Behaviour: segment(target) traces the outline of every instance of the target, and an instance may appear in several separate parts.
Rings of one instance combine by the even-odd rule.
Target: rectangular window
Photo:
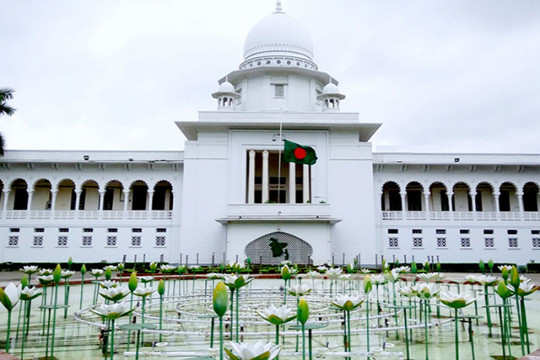
[[[517,235],[518,231],[517,233],[517,230],[507,230],[507,234],[510,235]]]
[[[422,234],[422,229],[412,229],[412,233],[415,234]]]
[[[446,246],[446,238],[442,237],[438,237],[437,240],[437,247],[440,248],[445,248]]]
[[[485,244],[485,248],[494,248],[494,238],[485,238],[484,240]]]
[[[87,247],[92,246],[92,236],[83,236],[82,239],[82,245],[83,247]]]
[[[388,234],[398,234],[398,229],[388,229]]]
[[[117,237],[115,236],[107,236],[107,246],[114,247],[117,245]]]
[[[516,238],[509,238],[508,240],[509,248],[518,248],[518,239]]]
[[[132,228],[132,232],[135,233],[140,233],[142,232],[142,228]]]
[[[388,239],[389,241],[389,245],[387,245],[391,248],[397,248],[399,247],[398,238],[396,237],[389,237]]]
[[[16,233],[20,232],[20,228],[10,228],[10,232],[15,233]]]
[[[109,228],[106,230],[110,233],[117,233],[118,231],[118,229],[116,228]]]
[[[42,247],[43,245],[43,241],[44,237],[42,236],[34,236],[33,239],[33,246],[38,247]]]
[[[57,246],[61,247],[65,247],[67,246],[68,238],[67,236],[58,236],[58,239]]]
[[[436,229],[436,234],[446,234],[446,229]]]
[[[460,229],[460,234],[470,234],[470,230],[468,229]]]
[[[281,84],[276,84],[274,85],[275,93],[275,97],[284,97],[284,89],[285,85]]]
[[[19,237],[17,236],[9,236],[8,239],[8,246],[10,246],[14,247],[18,246]]]
[[[34,228],[34,232],[37,233],[42,233],[44,232],[44,228]]]
[[[485,229],[484,232],[484,234],[489,235],[494,233],[494,230],[490,229]]]
[[[166,228],[157,228],[156,231],[158,233],[164,233],[166,232]]]
[[[413,247],[418,248],[422,248],[423,244],[423,242],[422,238],[416,237],[414,237],[413,240]]]
[[[166,243],[166,237],[164,236],[156,236],[156,246],[159,247],[164,247]]]
[[[83,232],[86,233],[91,233],[93,232],[93,228],[83,228]]]
[[[59,232],[61,233],[65,233],[69,232],[69,228],[59,228]]]
[[[141,246],[141,236],[132,236],[131,241],[131,246],[135,246],[137,247]]]
[[[461,247],[464,248],[470,248],[470,238],[461,238]]]
[[[534,235],[540,235],[540,230],[531,230],[531,234]]]
[[[532,247],[535,248],[540,248],[540,238],[533,238],[532,241]]]

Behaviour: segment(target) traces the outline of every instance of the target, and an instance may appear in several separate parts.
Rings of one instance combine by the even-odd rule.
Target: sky
[[[0,130],[6,139],[7,149],[54,150],[183,150],[185,140],[174,121],[197,121],[197,111],[215,110],[217,105],[210,93],[217,91],[217,80],[236,69],[243,59],[243,43],[250,29],[276,7],[273,0],[0,0],[0,87],[15,88],[14,99],[8,103],[17,109],[13,117],[0,116]],[[371,140],[376,151],[479,153],[540,153],[540,0],[283,0],[283,10],[303,25],[312,36],[318,69],[329,73],[340,82],[340,91],[348,96],[341,104],[341,112],[358,112],[360,121],[383,123]]]

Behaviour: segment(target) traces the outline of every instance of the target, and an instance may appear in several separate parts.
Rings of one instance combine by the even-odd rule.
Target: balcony
[[[413,221],[417,220],[432,221],[540,221],[540,212],[471,212],[473,211],[463,212],[437,211],[428,212],[422,211],[382,211],[382,221],[389,221],[404,220]]]
[[[122,219],[135,220],[171,220],[173,211],[165,210],[122,211],[110,210],[58,210],[54,211],[48,210],[8,210],[4,212],[0,212],[0,219],[17,220],[31,219],[36,220],[44,220],[48,219],[55,220],[118,220]]]
[[[325,222],[334,224],[342,220],[331,217],[330,204],[292,204],[286,203],[284,204],[232,204],[228,206],[227,215],[225,218],[216,219],[219,223],[240,222],[273,222],[277,221],[282,222]]]

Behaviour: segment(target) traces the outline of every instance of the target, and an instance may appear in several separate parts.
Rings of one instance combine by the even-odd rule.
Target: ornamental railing
[[[128,211],[114,210],[28,210],[8,210],[0,213],[1,219],[18,220],[30,219],[39,220],[51,219],[54,220],[117,220],[121,219],[138,220],[145,220],[149,219],[156,220],[167,220],[172,219],[172,211],[168,210],[132,210]]]
[[[540,212],[532,212],[528,211],[524,212],[510,212],[506,211],[496,212],[491,211],[487,212],[479,211],[474,212],[472,211],[432,211],[428,212],[422,211],[381,211],[381,219],[384,221],[394,221],[409,220],[413,221],[417,220],[440,221],[540,221]]]

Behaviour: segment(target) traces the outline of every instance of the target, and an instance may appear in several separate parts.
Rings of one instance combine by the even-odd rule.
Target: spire
[[[281,0],[277,0],[276,7],[276,12],[278,13],[282,13],[282,7]]]

